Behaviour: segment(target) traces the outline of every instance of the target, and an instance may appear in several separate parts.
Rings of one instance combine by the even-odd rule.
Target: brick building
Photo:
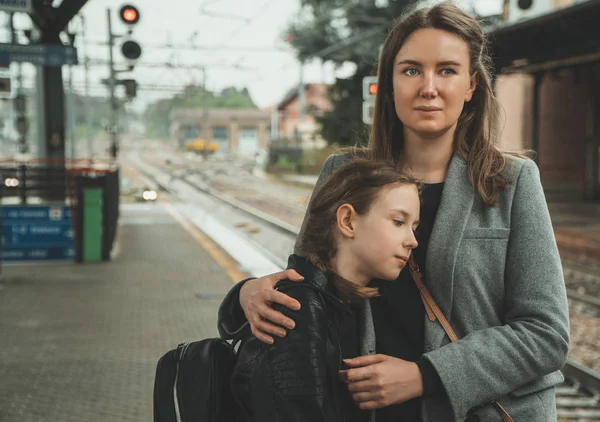
[[[500,146],[504,148],[528,148],[536,151],[543,185],[549,199],[588,200],[600,200],[600,32],[597,27],[600,17],[600,0],[579,1],[553,0],[556,9],[537,17],[501,27],[488,34],[491,44],[496,74],[495,89],[502,106],[505,119]]]
[[[235,152],[250,155],[267,148],[270,128],[270,112],[256,109],[234,109],[216,108],[214,109],[174,109],[171,114],[171,136],[182,148],[187,140],[200,138],[217,142],[219,146],[219,151],[226,152]]]
[[[300,119],[299,106],[299,91],[298,87],[292,88],[277,106],[278,120],[278,134],[277,138],[289,140],[305,149],[319,148],[324,147],[326,143],[319,134],[319,126],[317,122],[316,117],[332,109],[331,103],[329,99],[328,91],[329,85],[322,83],[309,83],[304,85],[304,93],[305,111],[302,119]]]

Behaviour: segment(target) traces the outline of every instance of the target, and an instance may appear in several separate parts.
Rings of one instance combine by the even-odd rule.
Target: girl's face
[[[405,136],[407,131],[415,133],[421,138],[439,137],[447,131],[455,128],[465,103],[470,101],[476,86],[475,80],[470,73],[470,57],[468,44],[452,33],[437,29],[426,28],[414,31],[406,40],[396,55],[393,73],[393,95],[396,114],[404,126]]]
[[[357,271],[369,279],[376,278],[390,280],[396,279],[402,269],[406,264],[411,252],[417,245],[414,231],[418,225],[420,205],[419,195],[416,186],[412,184],[395,184],[383,188],[369,210],[365,215],[355,215],[354,234],[350,247],[352,254],[356,259]]]

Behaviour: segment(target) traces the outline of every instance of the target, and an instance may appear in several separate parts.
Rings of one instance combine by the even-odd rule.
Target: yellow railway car
[[[208,141],[203,139],[197,139],[195,140],[191,140],[186,143],[186,150],[189,151],[199,153],[212,153],[216,152],[219,148],[218,143],[212,141]]]

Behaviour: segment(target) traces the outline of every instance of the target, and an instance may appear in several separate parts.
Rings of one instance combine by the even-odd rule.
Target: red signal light
[[[138,15],[137,16],[137,12],[133,9],[126,9],[123,14],[123,16],[124,20],[128,22],[132,22],[136,20]]]
[[[374,95],[376,95],[377,91],[377,83],[370,83],[368,88],[369,90],[369,94]]]
[[[138,9],[136,7],[129,5],[124,5],[120,10],[120,17],[123,22],[130,25],[138,23],[140,17]]]

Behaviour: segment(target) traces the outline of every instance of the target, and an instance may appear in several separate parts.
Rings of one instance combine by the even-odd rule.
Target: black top
[[[381,297],[370,299],[377,340],[376,347],[378,353],[400,358],[404,360],[417,362],[423,375],[424,395],[443,394],[443,387],[436,372],[429,362],[421,359],[424,349],[424,328],[425,310],[420,295],[407,267],[404,268],[396,281],[380,281],[374,282],[380,289]],[[425,185],[421,195],[420,223],[416,233],[418,247],[413,251],[415,259],[423,274],[426,266],[425,259],[430,236],[441,199],[444,183]],[[377,422],[421,421],[421,399],[417,398],[399,405],[390,406],[377,411]],[[340,333],[343,357],[358,356],[358,336],[355,329],[348,327],[356,322],[356,316],[353,320],[344,321],[345,326]]]

